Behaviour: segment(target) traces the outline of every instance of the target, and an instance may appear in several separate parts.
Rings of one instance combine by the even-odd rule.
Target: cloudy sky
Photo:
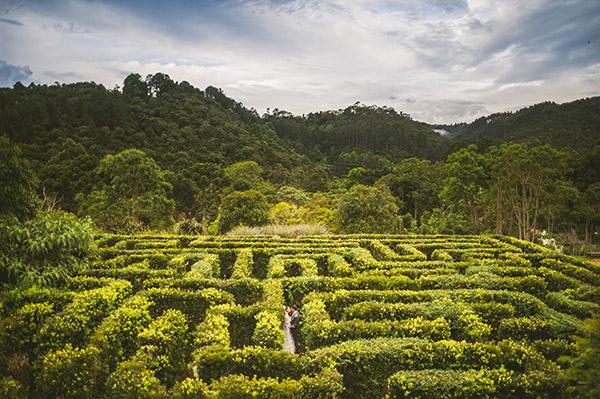
[[[227,95],[262,113],[268,108],[279,108],[299,115],[310,112],[343,108],[358,101],[368,105],[389,106],[409,114],[418,120],[433,123],[469,122],[478,117],[495,112],[509,111],[544,101],[566,102],[580,98],[600,95],[600,1],[592,0],[251,0],[0,0],[0,86],[12,87],[15,82],[45,84],[94,81],[110,88],[120,85],[129,73],[150,74],[163,71],[176,81],[185,80],[202,89],[209,85],[222,88]]]

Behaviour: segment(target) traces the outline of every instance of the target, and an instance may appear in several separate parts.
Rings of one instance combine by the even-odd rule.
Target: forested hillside
[[[536,139],[558,148],[569,147],[579,151],[584,151],[600,143],[600,97],[593,97],[562,104],[557,104],[553,102],[545,102],[528,107],[515,112],[496,113],[476,120],[469,124],[439,125],[435,128],[447,130],[456,140],[460,140],[475,144],[482,142],[491,143],[501,141],[522,143]]]
[[[160,72],[143,78],[136,74],[128,75],[121,88],[108,89],[96,83],[34,85],[0,89],[0,130],[7,155],[27,160],[39,181],[29,182],[43,202],[42,209],[61,209],[92,218],[99,229],[112,232],[171,231],[182,226],[197,232],[224,233],[237,225],[256,226],[268,224],[322,224],[334,232],[479,234],[485,232],[509,234],[528,240],[539,239],[537,232],[544,230],[551,234],[574,232],[591,244],[599,239],[596,231],[600,223],[600,147],[598,141],[599,98],[593,98],[562,105],[542,103],[512,114],[495,114],[467,125],[435,126],[457,135],[455,141],[441,136],[429,126],[391,108],[355,104],[343,109],[298,116],[276,108],[261,116],[211,85],[202,91],[185,82],[176,82]],[[1,177],[9,184],[15,181],[9,175]],[[467,142],[477,142],[480,146],[468,146]],[[20,152],[9,149],[16,145]]]

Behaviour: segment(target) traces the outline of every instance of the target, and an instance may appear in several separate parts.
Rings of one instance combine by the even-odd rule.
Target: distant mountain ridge
[[[469,124],[463,123],[451,125],[430,125],[432,129],[448,131],[447,137],[475,144],[484,139],[488,142],[512,142],[521,143],[533,140],[538,140],[544,144],[549,144],[557,148],[569,147],[580,152],[587,150],[600,143],[600,97],[592,97],[561,104],[557,104],[553,102],[545,102],[533,105],[514,112],[495,113],[478,119]]]

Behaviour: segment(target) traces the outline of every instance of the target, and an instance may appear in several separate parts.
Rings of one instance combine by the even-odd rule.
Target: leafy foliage
[[[0,265],[3,275],[3,283],[27,286],[36,285],[55,285],[66,280],[70,276],[79,272],[87,266],[86,259],[94,247],[94,238],[92,232],[92,222],[88,219],[79,220],[72,214],[61,212],[40,212],[37,217],[22,223],[5,219],[0,222]]]
[[[386,190],[382,191],[376,188],[362,185],[355,185],[345,194],[340,199],[334,218],[338,231],[342,233],[359,233],[357,232],[369,233],[398,232],[400,228],[400,223],[398,215],[397,217],[398,208],[394,202],[393,198]]]
[[[134,231],[146,228],[164,228],[174,223],[170,215],[175,203],[166,197],[172,187],[166,181],[158,165],[142,151],[132,149],[124,151],[114,156],[108,154],[100,163],[96,172],[100,181],[97,190],[93,192],[82,201],[80,214],[92,216],[96,222],[108,231]]]
[[[30,167],[28,162],[23,158],[17,147],[12,144],[8,138],[4,136],[0,136],[0,218],[5,217],[14,217],[18,220],[24,220],[33,216],[37,210],[39,202],[35,192],[37,188],[38,181]]]
[[[266,197],[260,192],[256,190],[249,190],[241,192],[236,191],[224,197],[219,211],[218,226],[219,232],[224,233],[236,226],[258,226],[267,224],[269,220],[269,207]]]

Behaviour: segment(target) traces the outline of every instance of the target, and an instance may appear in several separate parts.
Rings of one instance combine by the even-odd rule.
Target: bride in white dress
[[[291,310],[288,306],[284,306],[284,317],[283,324],[284,336],[284,340],[283,351],[290,353],[295,353],[295,344],[289,327],[290,327],[291,314],[290,310]]]

